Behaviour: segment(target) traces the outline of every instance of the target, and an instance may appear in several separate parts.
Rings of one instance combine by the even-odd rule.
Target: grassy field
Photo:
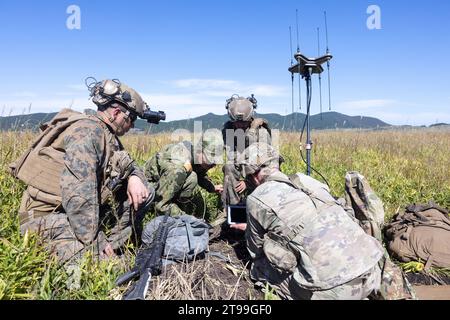
[[[334,196],[344,196],[344,176],[347,171],[358,171],[366,177],[374,190],[384,202],[387,221],[400,209],[411,203],[425,203],[431,200],[444,207],[450,208],[450,130],[422,129],[405,131],[331,131],[313,132],[314,149],[312,158],[314,167],[327,179]],[[20,236],[17,212],[24,187],[22,183],[13,179],[7,172],[8,164],[17,158],[33,140],[33,133],[4,132],[0,136],[0,299],[113,299],[121,293],[114,286],[114,280],[126,267],[122,262],[96,263],[88,256],[82,261],[81,287],[73,290],[67,290],[67,275],[43,249],[40,240],[33,235]],[[170,142],[170,134],[153,136],[136,135],[124,137],[123,142],[126,148],[137,161],[141,165],[165,144]],[[299,148],[299,134],[283,133],[280,139],[280,150],[285,159],[282,169],[285,173],[304,172],[305,166],[300,157]],[[213,217],[219,208],[217,195],[206,195],[208,214]],[[217,167],[210,171],[210,175],[216,183],[222,180],[221,168]]]

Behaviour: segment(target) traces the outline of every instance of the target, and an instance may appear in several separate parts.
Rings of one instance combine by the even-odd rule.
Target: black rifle
[[[136,258],[135,267],[117,279],[116,284],[118,286],[138,277],[139,279],[131,290],[124,295],[123,300],[145,300],[146,295],[151,277],[159,275],[161,273],[162,265],[162,257],[170,225],[167,221],[170,214],[166,213],[156,232],[156,236],[150,246],[139,251]]]

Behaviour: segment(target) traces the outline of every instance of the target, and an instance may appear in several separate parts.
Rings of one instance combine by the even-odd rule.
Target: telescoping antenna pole
[[[294,109],[294,73],[291,73],[291,104],[292,112],[294,115],[295,110]],[[292,33],[291,26],[289,26],[290,47],[291,60],[290,63],[291,67],[293,64],[293,58],[292,39]]]
[[[321,120],[323,119],[322,116],[322,78],[320,73],[319,76],[319,89],[320,107],[320,114]],[[317,30],[318,48],[318,54],[320,57],[320,29],[318,26]]]
[[[297,62],[297,64],[288,68],[289,72],[299,73],[306,82],[307,107],[306,122],[307,137],[306,146],[307,155],[306,160],[307,168],[306,172],[309,177],[311,174],[311,157],[312,145],[310,129],[310,110],[312,94],[312,85],[311,78],[313,74],[321,74],[324,70],[322,66],[325,62],[329,62],[333,57],[329,53],[323,56],[316,58],[309,58],[300,53],[296,53],[294,57]]]
[[[328,81],[328,95],[329,107],[329,111],[331,111],[331,89],[330,70],[330,63],[331,62],[327,61],[327,65]],[[324,12],[325,25],[326,39],[326,54],[329,54],[328,37],[328,31],[327,18],[327,14],[325,10]]]
[[[299,30],[298,13],[298,9],[296,9],[296,23],[297,41],[297,53],[300,53],[300,49],[299,34]],[[299,109],[300,111],[302,107],[301,90],[301,80],[300,71],[299,73],[299,80],[298,78],[299,84]]]

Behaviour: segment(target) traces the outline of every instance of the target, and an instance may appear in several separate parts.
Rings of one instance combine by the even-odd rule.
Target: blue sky
[[[234,93],[247,96],[253,92],[258,100],[260,113],[291,113],[291,83],[288,68],[290,63],[289,26],[292,26],[294,52],[296,48],[295,10],[299,9],[300,50],[308,56],[317,56],[317,26],[321,29],[321,49],[325,49],[323,11],[327,10],[329,31],[329,48],[334,57],[331,67],[332,110],[351,115],[375,116],[391,124],[428,125],[437,122],[450,122],[450,67],[445,55],[450,50],[450,3],[446,1],[319,0],[275,1],[250,0],[208,1],[204,0],[126,1],[62,1],[0,1],[0,115],[55,111],[68,106],[81,110],[92,105],[83,81],[88,75],[99,79],[118,78],[140,92],[152,108],[166,111],[168,120],[199,116],[208,112],[225,114],[224,101]],[[369,5],[378,5],[381,10],[381,30],[368,30],[366,23],[369,16],[366,11]],[[66,11],[70,5],[78,5],[81,11],[81,30],[70,30],[65,26],[69,15]],[[315,78],[312,114],[319,113],[318,84]],[[328,99],[326,77],[324,73],[322,95],[324,100],[323,109],[327,110]],[[298,86],[296,82],[295,107],[298,111]]]

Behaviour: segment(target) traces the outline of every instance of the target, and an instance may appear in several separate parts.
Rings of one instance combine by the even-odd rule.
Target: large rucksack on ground
[[[381,199],[376,194],[370,186],[366,178],[358,172],[347,172],[345,178],[345,203],[353,209],[355,217],[359,222],[360,226],[364,229],[366,233],[374,237],[381,242],[382,241],[381,230],[384,224],[385,213]]]
[[[182,215],[180,216],[169,216],[167,222],[169,226],[168,231],[167,239],[165,243],[163,258],[163,262],[167,263],[167,261],[191,261],[197,258],[203,257],[208,252],[209,234],[210,225],[201,220],[189,215]],[[159,216],[147,223],[142,234],[142,242],[147,246],[151,245],[153,241],[159,226],[162,223],[164,216]]]
[[[411,205],[407,207],[405,211],[396,215],[391,223],[386,227],[385,232],[388,243],[388,249],[394,257],[403,262],[417,261],[421,260],[425,265],[425,271],[431,267],[450,268],[450,219],[447,210],[442,208],[431,202],[426,205]]]
[[[381,243],[383,243],[382,234],[384,223],[385,213],[382,200],[376,194],[365,177],[357,172],[347,172],[345,178],[345,201],[348,213],[352,211],[355,218],[363,230],[368,234],[374,237]],[[377,299],[395,300],[402,299],[415,299],[416,297],[413,289],[402,271],[391,259],[385,248],[383,257],[378,264],[382,272],[381,286]]]

